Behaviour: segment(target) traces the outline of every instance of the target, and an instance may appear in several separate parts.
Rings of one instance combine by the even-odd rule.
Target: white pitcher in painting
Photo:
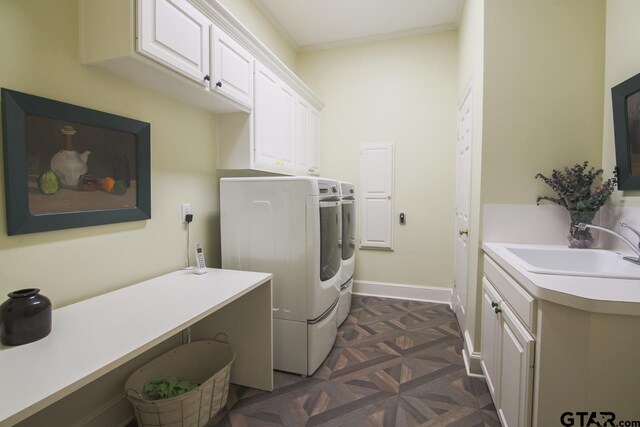
[[[60,130],[65,136],[65,144],[62,150],[57,153],[52,157],[50,165],[52,171],[56,173],[65,187],[70,187],[74,188],[78,186],[80,176],[86,173],[88,169],[87,162],[91,152],[87,150],[82,153],[78,153],[75,148],[73,137],[77,131],[71,126],[66,125]]]

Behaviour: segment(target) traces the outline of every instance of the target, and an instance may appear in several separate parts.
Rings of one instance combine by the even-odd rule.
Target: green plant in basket
[[[580,223],[592,223],[596,213],[604,205],[611,195],[617,181],[615,177],[606,180],[602,179],[603,170],[590,167],[588,161],[579,163],[570,168],[565,166],[562,170],[553,170],[550,178],[539,173],[534,177],[543,181],[556,193],[557,197],[541,196],[537,198],[537,204],[544,200],[563,206],[569,211],[571,222],[571,229],[568,238],[570,247],[581,248],[590,247],[593,243],[593,239],[589,230],[579,230],[575,227]]]
[[[188,392],[196,388],[198,384],[194,384],[187,380],[182,378],[174,379],[175,380],[164,378],[153,378],[145,383],[143,390],[144,394],[154,400],[166,399],[176,397]]]

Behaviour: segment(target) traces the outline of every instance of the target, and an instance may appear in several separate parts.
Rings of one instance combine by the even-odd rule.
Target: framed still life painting
[[[13,235],[122,222],[151,219],[150,186],[150,124],[132,119],[14,91],[3,88],[1,92],[3,129],[5,191],[8,235]]]
[[[613,113],[616,160],[616,172],[619,190],[635,190],[640,189],[640,73],[611,88]]]

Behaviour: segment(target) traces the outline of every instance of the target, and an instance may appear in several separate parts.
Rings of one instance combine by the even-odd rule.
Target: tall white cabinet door
[[[296,112],[297,96],[295,92],[285,84],[281,84],[280,89],[280,108],[281,130],[282,128],[280,143],[279,158],[277,162],[278,166],[286,168],[292,171],[295,167],[295,148],[296,126]]]
[[[362,194],[361,209],[361,248],[393,249],[393,223],[392,219],[393,205],[394,159],[394,143],[372,143],[370,144],[361,144],[361,150],[360,173]]]
[[[245,105],[251,107],[253,106],[253,64],[254,60],[253,56],[231,37],[215,26],[212,26],[211,37],[211,41],[213,48],[212,63],[211,67],[213,75],[211,84],[214,90],[220,92]]]
[[[498,306],[500,299],[497,293],[489,283],[485,277],[483,279],[482,312],[481,341],[482,355],[481,366],[484,373],[486,382],[495,402],[499,402],[498,388],[500,369],[499,371],[500,364],[499,355],[501,335],[500,316],[495,310]]]
[[[500,395],[498,413],[503,425],[510,427],[527,427],[531,425],[532,394],[534,353],[534,339],[506,305],[502,309],[501,339],[500,362],[502,374],[500,378]]]
[[[320,158],[320,113],[315,109],[311,107],[310,109],[309,124],[309,147],[310,161],[309,159],[310,167],[310,173],[314,175],[320,175],[320,166],[319,168]]]
[[[298,98],[296,104],[296,119],[295,154],[295,169],[298,174],[305,175],[311,173],[309,158],[310,122],[310,106],[303,98]]]
[[[205,85],[209,84],[205,77],[210,74],[210,46],[209,42],[211,21],[186,0],[138,0],[138,51],[142,54],[162,63],[188,77]]]
[[[275,167],[278,160],[281,132],[280,96],[281,91],[279,79],[269,70],[258,62],[256,62],[255,73],[254,125],[254,159],[255,165],[260,166]]]

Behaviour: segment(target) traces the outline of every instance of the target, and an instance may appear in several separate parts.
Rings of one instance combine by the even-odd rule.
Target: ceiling
[[[457,28],[458,22],[463,0],[251,0],[296,48],[303,50],[310,50],[425,33],[450,30]]]

